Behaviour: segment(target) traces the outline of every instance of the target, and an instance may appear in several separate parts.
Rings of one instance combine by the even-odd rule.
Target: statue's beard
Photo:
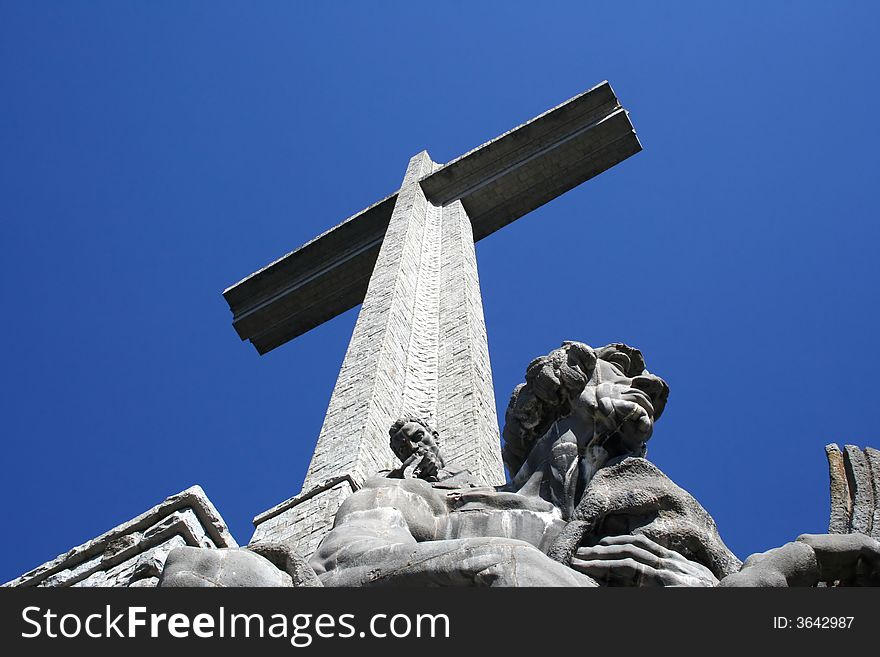
[[[653,418],[650,412],[642,405],[630,399],[619,397],[599,396],[595,410],[595,435],[591,444],[605,449],[611,457],[628,455],[637,456],[644,456],[647,442],[653,432]]]

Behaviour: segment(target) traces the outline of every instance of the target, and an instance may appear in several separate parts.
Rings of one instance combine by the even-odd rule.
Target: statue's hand
[[[171,550],[167,558],[158,586],[164,587],[292,587],[291,575],[280,570],[267,559],[245,548],[221,549],[214,549],[190,547],[180,547]]]
[[[577,571],[590,576],[601,584],[612,586],[672,586],[711,587],[716,585],[718,581],[707,567],[687,559],[679,553],[664,547],[643,535],[623,535],[603,538],[595,547],[579,547],[570,565]]]
[[[863,534],[853,533],[851,534],[805,534],[798,537],[797,542],[804,543],[812,548],[818,565],[818,579],[826,583],[838,581],[849,584],[880,585],[880,542]]]

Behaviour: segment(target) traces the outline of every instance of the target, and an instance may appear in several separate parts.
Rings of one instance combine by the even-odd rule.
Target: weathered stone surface
[[[152,509],[90,541],[81,545],[4,585],[12,587],[27,586],[60,587],[74,586],[93,587],[154,586],[169,552],[175,548],[185,546],[212,548],[238,547],[219,514],[199,486],[194,486],[170,497]]]
[[[604,537],[593,546],[582,546],[577,548],[570,562],[571,567],[592,577],[601,584],[607,586],[646,586],[711,587],[717,585],[718,579],[709,568],[698,562],[685,557],[681,552],[667,548],[643,534],[624,534]]]
[[[843,452],[834,444],[826,445],[826,453],[829,465],[831,508],[829,527],[829,533],[837,534],[858,533],[880,539],[880,452],[870,447],[862,449],[853,445],[845,445]]]
[[[402,462],[384,476],[371,478],[341,504],[334,525],[307,565],[294,540],[252,542],[249,549],[211,550],[182,547],[171,551],[158,582],[162,586],[657,586],[748,586],[880,585],[880,542],[860,533],[800,536],[797,541],[750,557],[743,566],[723,543],[710,516],[695,499],[644,458],[654,425],[664,408],[669,393],[665,382],[648,372],[640,351],[618,343],[595,350],[582,343],[569,342],[528,365],[525,383],[517,387],[508,406],[505,458],[515,475],[508,485],[491,487],[447,461],[439,449],[438,434],[427,420],[412,415],[397,419],[389,428],[389,451]],[[344,478],[315,488],[296,505],[273,512],[266,523],[350,480]],[[144,557],[126,567],[139,573],[144,586],[155,579],[158,560]],[[103,556],[115,559],[138,542],[123,536],[105,542]],[[859,472],[859,466],[846,465],[859,455],[849,448],[843,458],[848,473]],[[865,451],[862,465],[870,472],[878,453]],[[874,486],[875,480],[849,474],[860,485]],[[161,534],[167,520],[144,532]]]
[[[850,518],[852,501],[849,495],[849,487],[847,481],[843,455],[836,444],[828,444],[825,448],[829,468],[830,490],[830,510],[829,533],[836,533],[841,534],[848,533],[850,525]]]
[[[403,411],[434,418],[441,433],[440,439],[447,459],[470,471],[473,476],[488,485],[502,485],[505,479],[500,452],[500,440],[492,375],[471,222],[461,202],[457,201],[442,207],[441,246],[441,265],[439,285],[438,368],[437,402],[435,408],[414,408],[404,405]]]
[[[338,508],[349,495],[361,486],[349,476],[344,475],[326,480],[270,509],[254,518],[255,531],[249,543],[279,542],[290,546],[305,556],[311,555],[321,540],[331,528]]]
[[[302,489],[310,492],[324,481],[347,477],[355,491],[365,479],[394,465],[387,443],[387,429],[398,416],[411,413],[443,422],[441,439],[451,458],[485,484],[498,485],[504,481],[489,357],[470,221],[459,201],[442,207],[429,203],[418,181],[436,166],[424,152],[411,159],[384,240]],[[322,492],[320,501],[312,495],[287,505],[280,513],[265,513],[255,519],[254,541],[281,541],[295,546],[304,555],[311,555],[330,526],[344,495]]]
[[[296,587],[318,587],[322,585],[316,574],[303,557],[292,548],[282,543],[264,542],[266,543],[252,543],[248,545],[249,550],[267,559],[279,569],[287,573],[291,578],[292,585]]]
[[[341,504],[332,530],[323,540],[309,563],[324,586],[369,586],[386,585],[547,586],[648,585],[715,586],[718,577],[739,565],[714,532],[714,524],[703,509],[642,458],[669,391],[664,381],[646,371],[639,351],[618,343],[595,351],[582,343],[565,343],[561,348],[533,362],[511,401],[509,435],[517,437],[516,451],[507,464],[519,463],[514,480],[506,486],[487,487],[465,470],[456,469],[441,455],[436,434],[426,420],[410,416],[398,420],[389,427],[389,451],[403,460],[400,467],[389,470],[387,476],[370,478]],[[169,558],[161,584],[205,586],[270,585],[278,578],[265,568],[271,561],[284,576],[291,572],[307,585],[311,579],[291,541],[252,544],[253,551],[270,557],[258,563],[246,549],[236,557],[176,549]],[[590,495],[590,482],[613,468],[629,474],[625,488],[639,484],[650,495],[638,497],[622,491],[598,512],[593,502],[603,494]],[[551,558],[548,553],[577,521],[586,521],[591,529],[588,544],[580,526],[570,559]],[[225,572],[221,560],[235,558],[238,570]],[[608,484],[593,490],[608,491]]]
[[[703,564],[719,579],[739,570],[741,563],[722,541],[712,518],[691,495],[668,479],[656,466],[641,458],[626,458],[619,462],[600,469],[592,478],[570,522],[550,548],[550,555],[566,563],[570,563],[579,546],[598,544],[604,537],[633,534],[643,535],[665,548],[673,550],[690,560]]]
[[[845,445],[845,467],[852,500],[851,531],[871,535],[874,507],[874,498],[870,466],[864,453],[861,449],[853,445]]]
[[[719,585],[725,587],[774,587],[815,586],[819,583],[838,586],[880,586],[880,542],[859,533],[848,534],[802,535],[796,541],[749,557],[740,571],[725,577]]]
[[[149,577],[143,579],[137,580],[128,585],[129,587],[138,588],[154,588],[158,586],[159,578],[157,577]]]
[[[817,535],[803,534],[797,540],[810,546],[816,555],[820,581],[845,585],[868,586],[880,586],[880,542],[867,536],[857,533],[852,533],[847,535],[835,535],[831,534]]]
[[[872,516],[872,527],[871,536],[876,539],[880,539],[880,451],[867,446],[864,450],[871,473],[871,483],[873,494],[874,504],[874,508]]]
[[[168,555],[163,572],[157,585],[162,587],[292,587],[291,576],[278,568],[266,558],[244,548],[208,549],[196,548],[187,546],[172,550]]]
[[[506,460],[516,476],[508,486],[490,487],[469,483],[439,451],[426,423],[405,419],[392,425],[391,440],[404,464],[384,478],[373,478],[341,505],[334,527],[309,561],[325,586],[427,585],[528,586],[665,585],[714,586],[718,577],[738,568],[739,563],[720,541],[711,518],[696,502],[642,458],[625,458],[644,454],[656,418],[664,406],[668,390],[664,382],[646,371],[640,352],[622,344],[595,350],[580,343],[566,343],[558,350],[533,362],[511,401],[505,433],[516,441]],[[611,486],[601,475],[608,471],[641,475],[624,477],[626,486],[638,484],[650,494],[628,499],[622,487],[600,511],[594,502]],[[590,544],[582,544],[583,528],[572,523],[586,521],[588,513],[574,514],[582,497],[594,516]],[[576,535],[570,545],[576,557],[552,559],[548,551],[565,543],[567,527],[574,527]],[[598,477],[604,482],[590,494],[590,484]],[[424,450],[435,450],[435,459],[425,459]],[[417,467],[408,466],[410,458],[420,461]]]
[[[718,584],[723,587],[769,587],[814,586],[819,582],[819,568],[815,553],[809,546],[801,542],[795,542],[763,552],[751,555],[743,564],[742,570],[730,574]]]
[[[400,413],[405,396],[418,394],[411,386],[419,384],[410,378],[410,390],[406,390],[409,353],[419,360],[420,340],[428,336],[413,335],[415,314],[431,304],[430,290],[418,286],[428,214],[428,204],[416,181],[432,170],[433,164],[425,151],[410,161],[369,287],[344,360],[303,486],[304,491],[330,477],[349,474],[357,483],[393,464],[393,456],[387,448],[386,430]],[[433,392],[430,388],[421,395],[427,397]],[[437,241],[428,240],[431,246]]]

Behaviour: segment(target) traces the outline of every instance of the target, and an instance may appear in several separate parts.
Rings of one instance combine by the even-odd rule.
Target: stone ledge
[[[307,491],[303,491],[254,517],[253,522],[255,527],[264,522],[312,498],[319,494],[336,486],[340,483],[347,481],[353,493],[361,487],[350,474],[347,474],[326,479],[314,486]]]
[[[7,587],[46,586],[50,587],[89,586],[127,586],[138,578],[146,579],[157,576],[170,549],[178,544],[202,547],[239,547],[223,520],[200,486],[193,486],[167,499],[144,513],[71,550],[3,585]]]

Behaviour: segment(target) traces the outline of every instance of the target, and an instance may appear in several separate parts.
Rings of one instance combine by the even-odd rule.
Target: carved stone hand
[[[662,546],[643,535],[623,535],[603,538],[596,546],[579,548],[572,559],[571,568],[588,575],[601,584],[612,586],[667,586],[712,587],[719,582],[708,568]]]

